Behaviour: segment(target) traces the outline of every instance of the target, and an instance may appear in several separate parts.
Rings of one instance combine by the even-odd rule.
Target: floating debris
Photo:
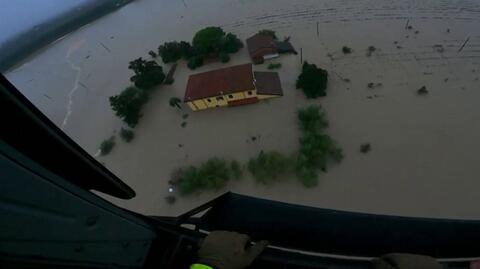
[[[461,52],[470,39],[470,35],[464,42],[460,48],[459,48],[458,52]]]
[[[370,143],[363,143],[365,144],[361,144],[360,148],[360,152],[363,153],[369,153],[367,152],[371,151],[371,147]]]
[[[182,122],[181,125],[182,128],[185,128],[187,126],[187,122]]]
[[[417,90],[417,94],[420,95],[426,95],[430,92],[426,89],[426,86],[422,86],[421,88]]]
[[[433,44],[433,47],[437,52],[442,53],[444,52],[444,49],[443,45],[439,44],[435,44],[434,46]]]
[[[106,45],[100,42],[99,44],[108,52],[110,53],[111,51]]]
[[[342,48],[342,52],[345,54],[349,54],[352,53],[352,49],[346,46],[343,46]]]
[[[367,49],[367,57],[369,57],[373,54],[372,53],[376,51],[376,48],[373,46],[369,46]]]
[[[371,82],[367,84],[367,86],[370,90],[371,89],[383,86],[383,84],[381,83],[375,83]]]

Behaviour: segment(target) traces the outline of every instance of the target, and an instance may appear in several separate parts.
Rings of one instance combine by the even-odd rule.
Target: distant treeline
[[[81,27],[135,0],[103,0],[101,1],[90,1],[86,4],[59,15],[49,20],[37,25],[31,29],[26,31],[7,41],[0,45],[0,72],[4,72],[36,51],[51,43],[61,37],[76,30]]]

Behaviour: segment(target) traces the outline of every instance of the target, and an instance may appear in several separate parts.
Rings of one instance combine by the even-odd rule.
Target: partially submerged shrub
[[[181,110],[182,109],[180,103],[181,105],[182,101],[180,98],[176,97],[171,97],[169,100],[169,104],[171,107],[175,107]]]
[[[371,150],[371,146],[370,143],[365,143],[361,145],[360,148],[360,152],[363,153],[367,153]]]
[[[230,164],[230,168],[232,172],[233,179],[235,179],[237,180],[241,178],[243,173],[242,170],[240,163],[238,161],[232,160]]]
[[[155,61],[147,61],[142,59],[141,57],[130,62],[128,68],[134,71],[135,74],[129,79],[134,83],[136,87],[147,90],[152,88],[157,85],[161,84],[165,80],[165,75],[162,67],[158,65]]]
[[[291,167],[291,160],[287,157],[278,152],[273,151],[269,152],[263,152],[262,150],[256,158],[251,158],[248,163],[248,168],[250,172],[254,177],[256,181],[261,183],[266,184],[273,182],[289,171],[289,167]]]
[[[373,53],[377,50],[376,49],[374,46],[369,46],[367,49],[367,55],[369,58],[372,54]],[[395,43],[396,44],[399,42]]]
[[[150,50],[148,53],[152,58],[156,58],[157,56],[157,55],[154,51]]]
[[[191,69],[193,70],[203,65],[203,57],[201,56],[192,56],[188,61],[187,66]]]
[[[317,67],[315,64],[309,64],[306,60],[302,67],[302,71],[297,79],[296,84],[296,89],[302,89],[305,94],[308,98],[316,98],[322,96],[326,96],[326,90],[328,78],[328,74],[327,71]]]
[[[134,132],[132,130],[121,128],[120,133],[120,135],[123,140],[128,143],[129,142],[132,140],[133,140],[134,136]]]
[[[422,86],[421,88],[417,90],[417,94],[420,95],[426,95],[430,92],[426,89],[426,86]]]
[[[110,153],[114,147],[115,145],[115,136],[111,136],[111,137],[103,141],[100,146],[100,153],[103,157],[104,156]]]
[[[148,100],[149,97],[147,92],[141,89],[134,87],[128,87],[118,95],[112,96],[109,99],[112,110],[115,111],[116,115],[124,121],[129,127],[133,128],[137,125],[139,120],[141,116],[141,110],[143,106]]]
[[[300,140],[300,148],[297,156],[295,169],[298,179],[307,187],[312,187],[318,184],[318,174],[319,170],[326,172],[328,163],[331,161],[340,162],[343,158],[343,153],[334,140],[329,136],[323,133],[324,129],[329,126],[324,113],[321,109],[321,107],[312,105],[304,109],[299,110],[298,115],[301,130],[304,132]]]
[[[217,158],[212,158],[207,161],[198,167],[194,166],[191,166],[175,171],[170,182],[174,186],[178,189],[181,195],[187,195],[207,190],[217,190],[223,188],[232,177],[234,177],[230,164],[223,159]]]
[[[343,46],[342,48],[342,52],[345,54],[349,54],[352,53],[352,49],[346,46]]]
[[[328,126],[328,122],[326,118],[326,114],[325,113],[320,106],[316,106],[312,105],[298,111],[298,116],[300,127],[303,132],[315,132],[320,131],[324,129]]]

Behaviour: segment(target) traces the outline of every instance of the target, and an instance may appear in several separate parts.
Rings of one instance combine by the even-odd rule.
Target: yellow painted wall
[[[256,96],[258,97],[257,98],[261,100],[263,99],[267,99],[271,98],[280,97],[277,95],[265,95],[260,94]]]
[[[246,90],[242,92],[232,93],[230,94],[226,94],[222,96],[210,97],[202,99],[191,101],[193,102],[186,102],[193,111],[202,110],[209,108],[228,106],[228,101],[233,101],[240,100],[248,98],[257,97],[256,89],[251,89],[253,90]],[[224,99],[217,100],[218,97],[222,97]],[[229,95],[233,95],[233,98],[230,98]],[[248,92],[250,91],[251,93],[249,96]]]
[[[203,100],[195,100],[193,101],[194,105],[199,109],[197,110],[202,110],[207,108],[207,106]]]
[[[207,105],[210,108],[216,107],[217,105],[217,103],[214,97],[211,97],[207,98],[203,99],[203,100]]]
[[[198,110],[197,109],[192,102],[187,102],[187,104],[190,108],[191,109],[194,111]]]
[[[227,101],[234,101],[238,100],[245,99],[245,96],[243,92],[238,92],[240,93],[232,93],[224,95],[225,96],[223,97],[227,99]],[[230,96],[231,94],[232,98]]]
[[[210,97],[202,99],[205,104],[206,104],[208,108],[212,108],[220,106],[226,106],[227,104],[227,102],[223,96],[218,96],[214,97]],[[218,100],[216,99],[220,97],[224,98],[222,99],[224,100]]]

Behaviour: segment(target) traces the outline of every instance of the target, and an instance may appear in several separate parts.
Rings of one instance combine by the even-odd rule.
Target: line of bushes
[[[318,183],[318,178],[320,171],[326,172],[328,164],[332,162],[340,162],[343,158],[343,154],[341,149],[333,139],[324,132],[328,125],[324,111],[318,106],[313,105],[298,111],[299,128],[302,132],[299,151],[292,156],[287,156],[278,152],[274,151],[267,152],[261,151],[257,156],[250,159],[247,164],[248,170],[256,181],[262,184],[270,184],[286,178],[295,175],[305,187],[315,187]],[[239,179],[242,175],[242,169],[240,164],[236,161],[227,162],[223,159],[213,158],[197,167],[193,166],[177,170],[172,176],[171,185],[176,187],[181,195],[186,195],[199,192],[205,190],[217,190],[223,188],[231,178]]]
[[[303,134],[300,140],[300,147],[296,161],[296,168],[295,168],[297,176],[304,186],[311,187],[318,185],[318,177],[319,171],[326,172],[329,161],[340,162],[343,158],[343,153],[341,149],[331,137],[324,133],[324,131],[328,125],[325,115],[320,106],[312,105],[304,109],[299,110],[298,114],[299,124]]]
[[[230,60],[229,54],[236,53],[243,45],[242,41],[235,35],[231,33],[225,33],[222,28],[210,26],[200,30],[194,36],[191,44],[185,41],[179,41],[166,42],[158,47],[158,53],[164,63],[176,62],[180,59],[186,59],[188,68],[195,69],[203,65],[205,59],[214,58],[218,58],[221,62],[225,63]]]
[[[203,163],[198,167],[192,166],[176,170],[172,175],[172,177],[169,183],[177,188],[180,194],[181,195],[185,195],[197,193],[204,190],[217,190],[223,188],[229,180],[241,178],[242,172],[240,165],[237,161],[231,161],[229,162],[223,159],[214,157]]]
[[[263,184],[268,184],[276,181],[286,177],[292,169],[292,159],[287,157],[280,153],[275,151],[267,152],[261,151],[258,156],[249,160],[248,165],[248,170],[253,176],[256,181]]]

